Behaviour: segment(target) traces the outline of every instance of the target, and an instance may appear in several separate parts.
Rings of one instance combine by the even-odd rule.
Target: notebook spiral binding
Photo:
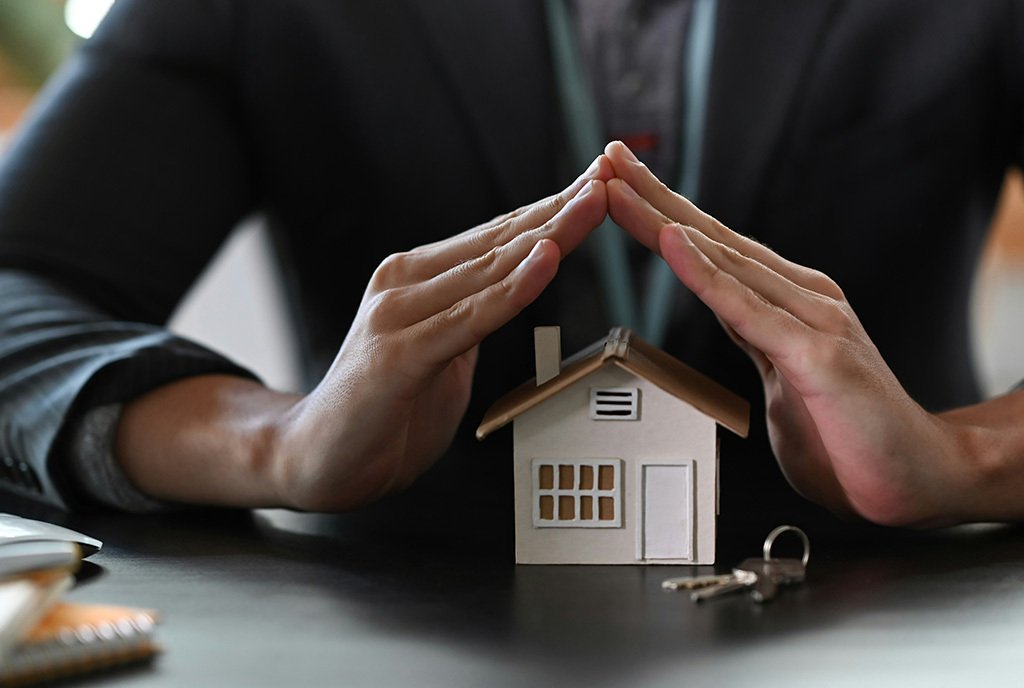
[[[160,651],[152,639],[157,620],[153,613],[146,610],[106,608],[117,614],[108,619],[91,620],[55,629],[27,642],[11,655],[0,669],[0,685],[4,688],[27,685],[97,671],[148,659]]]

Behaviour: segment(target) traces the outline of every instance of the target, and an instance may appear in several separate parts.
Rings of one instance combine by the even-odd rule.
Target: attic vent
[[[639,390],[635,388],[591,388],[590,403],[590,419],[595,420],[634,420],[638,419],[639,401]]]

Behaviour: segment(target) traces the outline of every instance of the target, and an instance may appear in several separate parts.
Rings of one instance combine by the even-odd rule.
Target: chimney
[[[560,326],[543,326],[534,328],[535,350],[536,385],[539,386],[560,374],[561,357]]]

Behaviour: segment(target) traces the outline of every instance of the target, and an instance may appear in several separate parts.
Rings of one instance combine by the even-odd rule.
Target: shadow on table
[[[979,524],[923,533],[864,526],[837,526],[814,533],[806,585],[784,590],[769,604],[759,605],[743,594],[696,605],[681,593],[662,590],[660,581],[670,576],[726,570],[742,558],[758,555],[765,528],[726,538],[717,567],[645,566],[515,566],[510,523],[499,519],[487,528],[473,528],[472,519],[423,513],[422,517],[380,518],[380,514],[321,515],[272,510],[251,513],[205,510],[153,517],[96,516],[72,524],[137,558],[175,558],[207,576],[237,577],[239,585],[258,580],[261,586],[313,591],[328,605],[381,635],[431,643],[472,655],[495,667],[493,685],[642,685],[642,676],[691,662],[728,661],[738,649],[780,642],[788,636],[807,637],[812,652],[816,635],[880,611],[919,615],[924,621],[949,605],[992,606],[1016,598],[1024,576],[1024,528]]]
[[[816,530],[807,584],[783,591],[773,602],[761,606],[744,594],[697,605],[685,595],[662,590],[661,581],[668,576],[726,570],[742,558],[758,555],[767,528],[750,527],[729,541],[715,567],[603,566],[515,566],[511,536],[424,524],[424,532],[405,527],[368,534],[343,516],[298,515],[287,512],[263,512],[256,521],[269,540],[299,556],[306,555],[354,578],[334,590],[364,610],[366,620],[386,633],[438,640],[480,653],[515,673],[506,674],[509,685],[640,685],[644,673],[658,673],[659,667],[734,658],[737,648],[775,643],[791,635],[806,639],[813,653],[815,639],[827,630],[881,613],[901,612],[908,620],[919,614],[925,624],[947,605],[994,606],[1017,596],[1024,573],[1024,529],[1012,526],[976,525],[931,532],[911,532],[868,526],[832,525]]]

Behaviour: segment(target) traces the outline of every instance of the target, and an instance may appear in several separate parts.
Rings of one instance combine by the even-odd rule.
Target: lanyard
[[[634,291],[625,235],[607,218],[593,233],[590,241],[613,323],[634,329],[641,337],[656,345],[662,345],[671,311],[672,299],[678,281],[665,262],[653,255],[646,286],[644,303],[639,307]],[[604,140],[593,95],[590,91],[566,0],[545,0],[556,77],[572,154],[578,168],[584,169],[604,149]],[[680,138],[681,142],[680,177],[675,187],[678,192],[696,202],[698,193],[702,138],[713,44],[716,0],[693,0],[682,64],[683,119]]]

